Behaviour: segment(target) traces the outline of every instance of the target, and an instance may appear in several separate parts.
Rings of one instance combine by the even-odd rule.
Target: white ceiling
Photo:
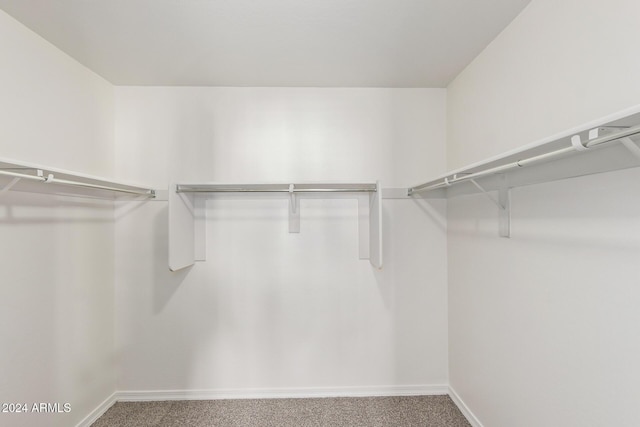
[[[531,0],[135,0],[0,0],[1,8],[68,54],[116,85],[268,86],[375,87],[445,87]]]

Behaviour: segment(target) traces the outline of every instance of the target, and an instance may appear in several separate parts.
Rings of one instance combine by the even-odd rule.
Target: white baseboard
[[[360,387],[302,388],[250,389],[189,390],[159,390],[137,391],[120,391],[116,393],[116,400],[125,402],[138,401],[190,400],[244,399],[271,398],[302,398],[325,397],[358,397],[381,396],[448,395],[448,387],[445,383],[441,385],[380,386]]]
[[[88,427],[92,424],[101,416],[112,406],[116,403],[117,399],[117,392],[115,392],[104,401],[88,415],[81,421],[75,427]]]
[[[194,390],[161,390],[119,391],[114,393],[110,396],[80,422],[75,427],[88,427],[93,423],[117,402],[152,401],[181,400],[207,400],[230,399],[289,398],[346,397],[401,396],[449,395],[473,427],[483,427],[452,388],[445,384],[427,385],[389,386],[308,388],[242,389]]]
[[[448,393],[451,398],[465,417],[468,420],[472,427],[483,427],[482,423],[478,419],[467,406],[464,402],[450,385],[448,388]]]

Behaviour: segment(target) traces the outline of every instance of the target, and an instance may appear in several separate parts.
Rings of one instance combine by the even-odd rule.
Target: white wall
[[[116,336],[121,368],[119,390],[233,390],[246,395],[257,389],[287,389],[286,393],[323,388],[339,392],[341,387],[429,386],[447,384],[446,238],[443,203],[384,200],[385,269],[377,271],[357,256],[357,206],[354,200],[301,201],[301,234],[288,234],[286,200],[212,200],[209,205],[207,261],[183,272],[170,273],[167,264],[167,206],[162,202],[118,208],[116,248]],[[380,178],[385,186],[406,186],[424,179],[425,173],[441,173],[444,169],[445,90],[434,89],[147,88],[121,87],[116,89],[117,171],[120,177],[164,187],[169,180],[228,182],[373,181]]]
[[[637,19],[640,14],[640,4],[632,0],[614,0],[605,2],[600,0],[535,0],[448,86],[448,122],[447,161],[450,170],[492,156],[638,104],[640,99],[640,83],[636,78],[640,69],[640,57],[632,54],[638,35]]]
[[[41,403],[71,403],[71,414],[0,414],[0,424],[16,426],[74,426],[115,391],[113,347],[113,297],[114,241],[113,204],[90,203],[85,200],[12,192],[0,196],[0,340],[0,402]],[[113,170],[113,89],[110,85],[0,11],[0,137],[0,151],[4,157],[99,175],[110,175]]]
[[[640,316],[634,302],[640,299],[637,259],[640,254],[638,186],[640,171],[630,170],[516,189],[512,193],[512,239],[497,239],[497,212],[481,195],[450,200],[448,210],[450,384],[485,426],[634,426],[640,424],[637,410],[640,348],[636,329]],[[640,59],[633,53],[640,35],[640,4],[636,1],[535,0],[448,88],[448,163],[451,168],[468,164],[640,103]]]

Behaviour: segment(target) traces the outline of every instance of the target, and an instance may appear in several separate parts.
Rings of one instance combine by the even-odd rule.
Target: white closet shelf
[[[301,184],[176,184],[176,191],[179,193],[186,193],[190,192],[195,193],[320,193],[343,192],[349,193],[366,192],[377,192],[377,184],[341,184],[331,183],[329,184],[307,183]]]
[[[382,213],[381,209],[382,189],[379,183],[313,183],[291,184],[222,184],[214,183],[172,184],[169,188],[169,267],[173,272],[192,265],[197,261],[206,261],[206,202],[208,198],[229,195],[233,197],[256,197],[258,193],[271,193],[275,197],[287,197],[289,208],[289,233],[300,233],[300,198],[352,198],[358,200],[359,245],[360,259],[368,259],[375,268],[382,268]]]
[[[585,175],[640,166],[640,150],[636,143],[640,138],[640,112],[626,117],[584,126],[570,130],[516,150],[452,171],[419,185],[408,188],[409,195],[432,191],[445,190],[440,192],[443,197],[460,194],[480,191],[470,182],[489,178],[482,187],[486,190],[498,190],[502,185],[496,178],[507,174],[509,187],[529,185]],[[467,183],[466,190],[450,191],[458,184]]]
[[[434,179],[408,189],[408,196],[418,196],[430,193],[430,197],[449,198],[466,194],[483,193],[499,208],[500,220],[500,235],[508,238],[510,234],[510,188],[547,182],[587,175],[625,169],[640,166],[640,106],[639,106],[572,129],[523,147],[462,168],[451,171]],[[498,198],[489,193],[497,190]]]
[[[107,199],[132,198],[146,198],[153,199],[156,195],[156,190],[152,189],[93,176],[40,165],[33,164],[7,159],[0,158],[0,194],[10,190],[28,192]]]

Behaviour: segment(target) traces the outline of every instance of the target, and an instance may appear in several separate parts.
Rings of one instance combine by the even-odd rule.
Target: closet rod
[[[514,162],[472,173],[461,173],[453,174],[451,178],[445,177],[443,181],[432,184],[428,183],[409,188],[408,195],[415,193],[443,188],[462,182],[481,178],[485,176],[508,171],[540,162],[550,160],[577,151],[581,151],[596,146],[640,134],[640,126],[635,126],[619,132],[592,139],[583,144],[579,143],[583,148],[577,147],[572,144],[571,146],[546,153],[519,160]]]
[[[55,178],[53,174],[51,174],[46,177],[19,173],[2,170],[0,170],[0,175],[23,179],[38,181],[44,183],[52,183],[80,187],[112,191],[149,197],[155,197],[155,190],[135,190],[108,186],[61,179]]]
[[[319,193],[342,192],[377,192],[376,184],[368,184],[340,187],[308,187],[304,186],[300,187],[286,185],[286,186],[281,185],[273,186],[259,184],[255,186],[207,185],[176,185],[176,193],[226,193],[230,192],[239,193],[267,193],[271,192],[284,193]]]
[[[37,176],[19,173],[2,170],[0,170],[0,175],[13,177],[16,178],[32,180],[36,181],[45,182],[46,178],[42,176]]]
[[[105,190],[143,196],[150,197],[155,197],[155,190],[133,190],[121,188],[107,186],[87,183],[77,182],[75,181],[53,178],[47,181],[47,182],[80,187],[96,189]]]

